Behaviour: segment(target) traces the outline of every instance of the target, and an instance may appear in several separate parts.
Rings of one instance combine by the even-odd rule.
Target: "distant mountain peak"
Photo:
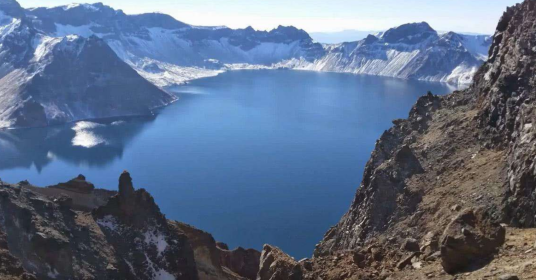
[[[23,9],[17,1],[13,0],[0,0],[0,11],[4,12],[6,15],[17,18],[21,18],[24,17],[24,11]]]
[[[432,36],[437,37],[437,33],[428,23],[424,22],[417,23],[412,23],[404,24],[394,28],[392,28],[383,33],[382,38],[385,42],[390,43],[398,43],[413,44],[420,43],[425,40]]]
[[[312,39],[307,32],[302,29],[297,28],[293,26],[284,26],[280,25],[276,28],[269,32],[272,34],[282,34],[286,36],[291,40],[312,40]]]

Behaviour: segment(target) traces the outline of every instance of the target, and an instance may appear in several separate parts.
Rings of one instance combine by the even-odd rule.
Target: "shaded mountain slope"
[[[5,0],[0,7],[0,58],[2,62],[0,69],[0,127],[18,127],[41,126],[72,121],[76,120],[131,115],[149,115],[152,109],[165,105],[173,101],[175,97],[162,91],[144,79],[130,67],[118,58],[109,46],[97,37],[84,38],[76,36],[69,36],[61,38],[49,37],[36,30],[16,1]]]

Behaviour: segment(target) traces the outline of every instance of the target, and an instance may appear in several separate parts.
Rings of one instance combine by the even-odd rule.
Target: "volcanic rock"
[[[441,253],[442,265],[446,272],[453,273],[469,269],[476,265],[482,264],[489,260],[492,256],[505,241],[505,228],[498,223],[494,222],[487,212],[482,209],[467,209],[452,221],[446,229],[443,235],[441,245]]]

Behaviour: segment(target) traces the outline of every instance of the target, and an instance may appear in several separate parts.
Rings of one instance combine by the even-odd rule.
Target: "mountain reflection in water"
[[[154,121],[154,117],[139,117],[120,120],[94,121],[84,121],[57,126],[38,128],[10,130],[0,131],[0,170],[16,168],[31,168],[33,164],[39,173],[47,165],[53,161],[59,159],[73,164],[94,167],[103,167],[115,159],[120,159],[126,146],[149,124]]]

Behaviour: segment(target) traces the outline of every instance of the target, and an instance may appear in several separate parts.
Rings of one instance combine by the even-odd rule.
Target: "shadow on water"
[[[39,173],[50,163],[59,159],[75,165],[83,164],[92,167],[103,167],[114,160],[122,158],[126,146],[134,140],[156,117],[141,117],[92,121],[84,121],[62,125],[49,127],[26,129],[6,130],[0,131],[0,170],[16,168],[30,168],[33,164]]]

